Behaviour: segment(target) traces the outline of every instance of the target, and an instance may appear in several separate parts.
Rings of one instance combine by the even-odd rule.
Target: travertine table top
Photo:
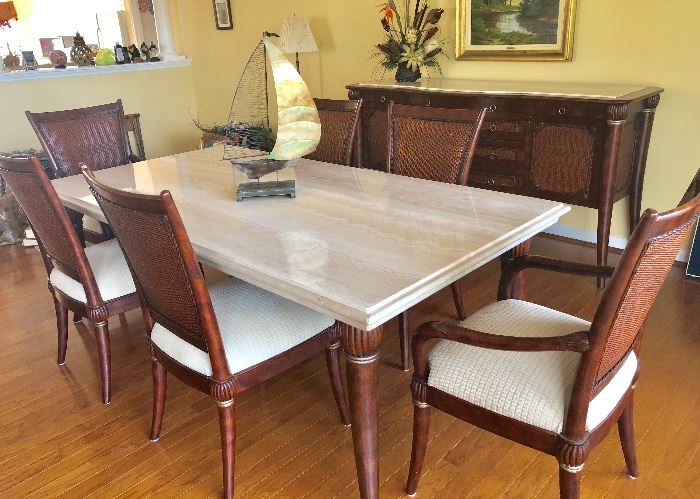
[[[110,186],[150,194],[171,190],[200,261],[273,292],[330,315],[350,325],[367,330],[375,328],[459,278],[555,223],[570,208],[562,203],[387,174],[376,171],[302,160],[280,173],[280,179],[296,178],[297,198],[259,198],[235,202],[236,184],[246,178],[223,159],[221,146],[98,171],[97,177]],[[65,206],[105,220],[81,175],[52,181]]]

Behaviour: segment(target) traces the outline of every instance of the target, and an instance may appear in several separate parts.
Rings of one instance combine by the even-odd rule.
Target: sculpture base
[[[284,181],[249,182],[238,186],[236,194],[237,201],[239,202],[246,198],[276,196],[288,196],[295,199],[295,180],[287,180]]]

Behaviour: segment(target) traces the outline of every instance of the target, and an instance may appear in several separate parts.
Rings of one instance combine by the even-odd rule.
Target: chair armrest
[[[490,334],[442,322],[429,322],[420,326],[413,340],[413,346],[414,366],[416,375],[423,377],[427,373],[428,363],[428,356],[427,341],[434,339],[444,339],[483,348],[497,350],[527,352],[562,351],[585,352],[589,350],[590,344],[587,330],[562,336],[544,337],[519,337]]]
[[[575,262],[565,261],[542,256],[532,255],[525,255],[516,258],[507,266],[502,275],[499,283],[498,294],[498,299],[500,300],[508,298],[508,290],[513,280],[524,270],[529,268],[533,268],[575,275],[610,278],[614,272],[614,267],[604,266],[598,266]]]

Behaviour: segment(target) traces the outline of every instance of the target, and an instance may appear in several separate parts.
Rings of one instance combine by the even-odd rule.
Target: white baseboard
[[[597,240],[597,234],[592,231],[587,231],[576,229],[558,224],[555,224],[543,232],[563,237],[596,244]],[[625,238],[612,236],[609,239],[609,246],[613,248],[624,249],[629,239]],[[676,258],[677,261],[688,263],[689,253],[687,250],[681,250]]]

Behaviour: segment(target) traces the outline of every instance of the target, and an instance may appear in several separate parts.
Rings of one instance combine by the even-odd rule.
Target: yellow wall
[[[99,75],[62,77],[54,79],[8,83],[0,82],[0,108],[2,118],[0,122],[0,151],[4,152],[16,149],[38,147],[38,141],[24,114],[26,110],[40,112],[76,108],[112,102],[121,97],[126,113],[141,113],[141,123],[146,153],[149,158],[166,155],[193,149],[198,146],[197,131],[189,117],[196,114],[191,68],[185,67]]]
[[[643,205],[664,210],[676,205],[700,162],[700,142],[697,138],[697,112],[700,108],[700,89],[697,66],[697,19],[700,15],[700,4],[690,0],[678,0],[672,4],[651,0],[578,0],[574,62],[480,62],[445,60],[443,65],[446,77],[459,78],[574,82],[623,83],[661,86],[665,88],[658,111],[649,154]],[[235,85],[248,57],[264,30],[279,31],[283,18],[294,12],[308,17],[321,50],[319,54],[302,55],[302,73],[316,97],[345,98],[345,84],[371,79],[375,64],[369,58],[372,46],[381,40],[382,33],[375,0],[332,1],[324,0],[298,0],[291,2],[276,0],[231,0],[235,25],[232,31],[217,31],[214,27],[212,8],[203,2],[178,0],[180,45],[192,59],[195,96],[200,117],[204,122],[225,121]],[[446,12],[441,25],[451,55],[454,51],[455,25],[455,2],[451,0],[433,0],[430,6],[443,7]],[[575,229],[595,232],[596,214],[594,210],[575,208],[561,223]],[[626,203],[624,199],[615,206],[612,235],[627,238]]]

